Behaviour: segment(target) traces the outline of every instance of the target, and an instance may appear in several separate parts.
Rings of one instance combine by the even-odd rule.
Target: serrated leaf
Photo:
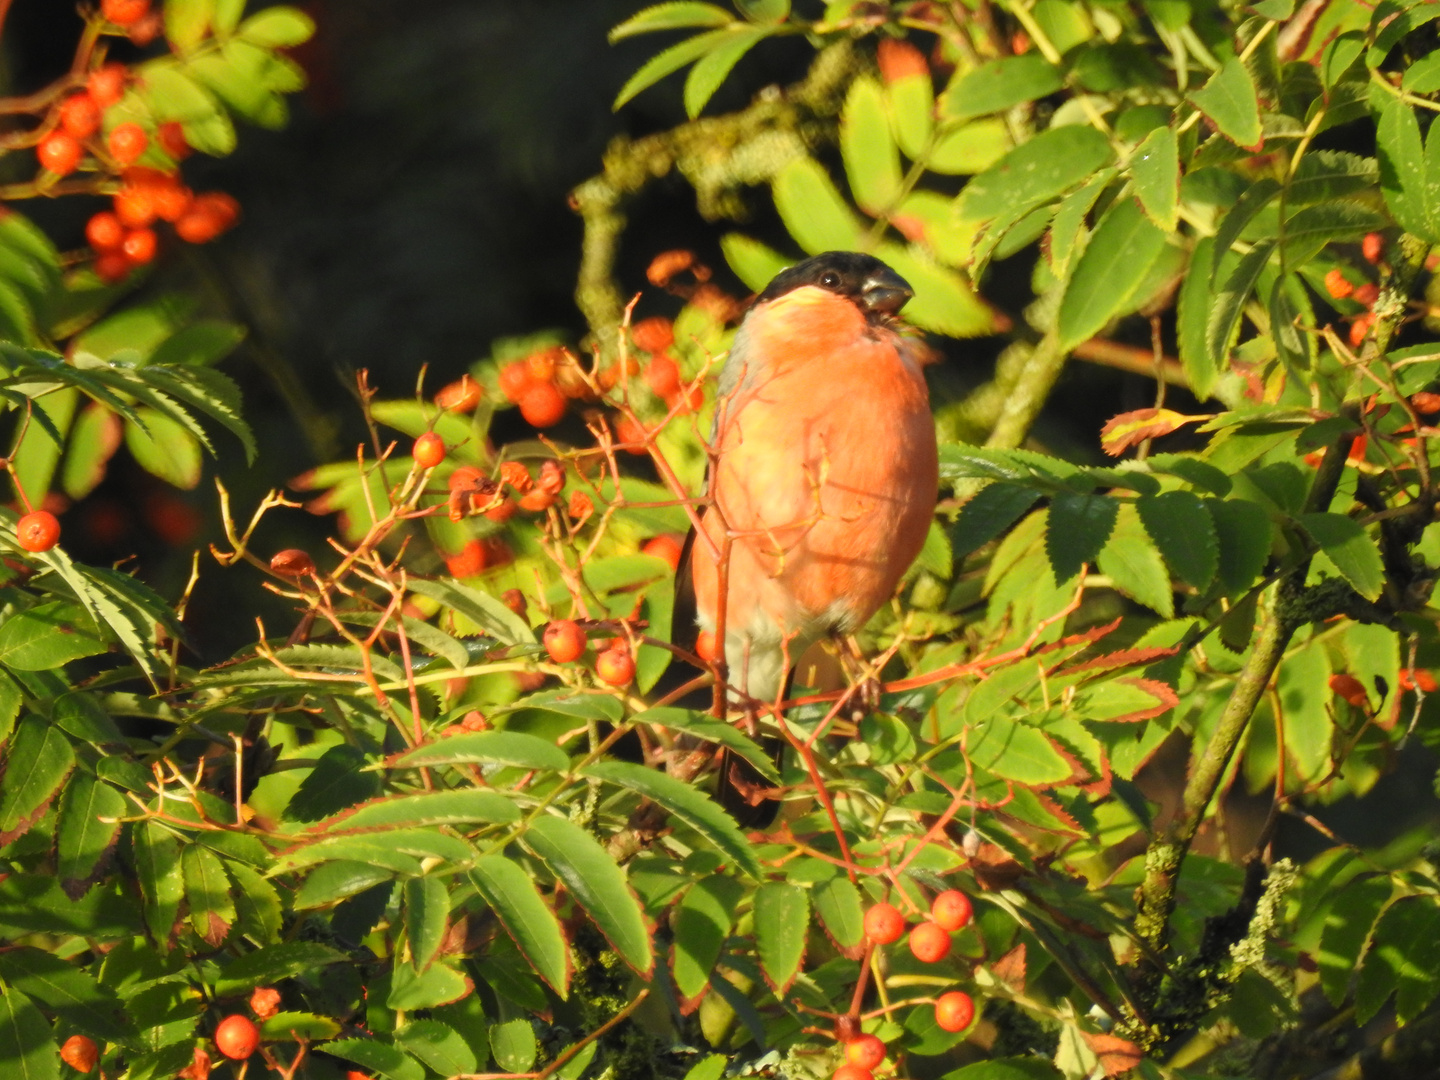
[[[594,763],[584,769],[582,774],[626,788],[652,800],[686,823],[751,877],[760,879],[761,869],[753,849],[732,818],[712,800],[689,784],[643,766],[625,762],[608,760]]]
[[[534,644],[535,636],[529,625],[494,596],[455,581],[434,581],[412,578],[407,582],[411,590],[453,608],[503,644]]]
[[[522,1072],[529,1069],[534,1062],[537,1051],[535,1035],[531,1022],[526,1016],[494,1024],[489,1031],[492,1053],[498,1065],[508,1072]]]
[[[152,409],[140,408],[140,423],[126,422],[124,434],[127,447],[138,464],[153,475],[182,490],[192,490],[199,484],[202,466],[200,443],[186,428],[169,417]]]
[[[1135,199],[1122,199],[1111,207],[1101,219],[1076,265],[1061,301],[1056,323],[1060,348],[1067,351],[1101,331],[1113,318],[1127,309],[1127,305],[1166,246],[1165,234],[1147,218]]]
[[[1190,99],[1215,125],[1224,136],[1245,149],[1260,151],[1263,141],[1258,96],[1254,83],[1246,66],[1237,56],[1225,59],[1222,65],[1201,88],[1190,95]]]
[[[1391,100],[1382,112],[1376,130],[1376,143],[1380,187],[1387,205],[1395,219],[1406,231],[1434,242],[1440,237],[1430,211],[1431,200],[1427,199],[1425,156],[1419,125],[1414,110],[1398,97]]]
[[[1269,516],[1261,506],[1249,501],[1210,499],[1207,503],[1220,545],[1219,574],[1228,594],[1234,595],[1253,586],[1262,574],[1270,553],[1273,529]]]
[[[1212,364],[1218,369],[1226,368],[1230,350],[1234,344],[1244,306],[1276,246],[1274,240],[1266,240],[1258,243],[1240,259],[1222,287],[1215,293],[1206,326],[1206,349]]]
[[[1282,192],[1282,186],[1271,177],[1263,177],[1246,189],[1221,220],[1211,247],[1209,261],[1205,263],[1194,263],[1202,272],[1208,274],[1212,285],[1223,260],[1249,223]]]
[[[260,985],[271,985],[315,969],[346,961],[346,954],[318,942],[295,941],[271,945],[247,954],[225,965],[215,984],[216,994],[223,996],[235,995]]]
[[[1171,127],[1160,127],[1151,132],[1132,155],[1129,165],[1137,197],[1150,219],[1159,227],[1167,232],[1174,232],[1178,221],[1179,175],[1178,137]]]
[[[1133,504],[1120,505],[1115,529],[1097,557],[1097,567],[1100,573],[1110,578],[1115,588],[1124,595],[1154,610],[1167,620],[1174,615],[1173,593],[1169,576],[1158,551],[1143,526]]]
[[[762,971],[773,990],[779,995],[788,990],[799,971],[805,955],[809,917],[808,891],[798,886],[779,882],[766,882],[756,890],[753,903],[756,943]]]
[[[734,912],[744,888],[733,878],[717,874],[697,880],[675,908],[671,916],[674,935],[671,970],[684,1012],[690,1012],[709,984],[710,977],[733,923]]]
[[[263,1020],[258,1025],[262,1041],[292,1042],[300,1038],[315,1040],[333,1039],[342,1029],[340,1024],[332,1018],[311,1013],[283,1011]]]
[[[302,886],[293,895],[293,905],[296,910],[305,910],[325,905],[360,893],[392,877],[393,871],[367,863],[345,860],[324,862],[311,872]]]
[[[675,707],[656,707],[637,714],[630,719],[632,723],[651,724],[694,735],[708,742],[716,743],[736,752],[770,782],[779,784],[780,778],[770,754],[745,735],[733,725],[711,719],[703,712]]]
[[[1093,563],[1113,530],[1118,511],[1116,499],[1106,495],[1058,492],[1052,500],[1045,539],[1046,551],[1057,584],[1068,581],[1077,574],[1084,563]]]
[[[110,1041],[124,1039],[129,1032],[122,1018],[121,1004],[113,989],[98,982],[94,975],[83,967],[37,948],[12,947],[0,953],[0,979],[42,1004],[69,1024],[96,1039]]]
[[[13,986],[0,993],[0,1073],[16,1080],[59,1080],[61,1074],[58,1048],[49,1024],[25,995]]]
[[[465,763],[497,764],[519,768],[563,772],[569,768],[570,758],[552,742],[522,732],[506,731],[484,731],[447,736],[438,740],[392,756],[385,761],[386,768],[416,768]]]
[[[1358,522],[1342,514],[1330,513],[1301,514],[1297,520],[1346,580],[1356,591],[1369,600],[1377,599],[1384,586],[1384,568],[1376,543]]]
[[[702,27],[723,27],[734,21],[734,17],[725,9],[713,4],[686,0],[674,0],[647,7],[615,27],[609,32],[608,39],[612,44],[623,39],[645,33],[663,30]]]
[[[68,738],[60,731],[34,716],[28,716],[21,720],[5,748],[3,782],[0,786],[0,846],[6,845],[27,831],[45,810],[75,765],[75,754]]]
[[[475,1053],[465,1039],[450,1026],[435,1019],[425,1019],[411,1022],[396,1032],[394,1038],[400,1047],[417,1058],[429,1068],[443,1076],[477,1072],[479,1064]]]
[[[1067,125],[1048,129],[1012,150],[999,162],[968,182],[958,198],[957,211],[963,219],[986,220],[1007,215],[1019,215],[1056,197],[1081,183],[1113,159],[1113,151],[1104,135],[1089,126]]]
[[[1316,955],[1321,986],[1326,997],[1337,1007],[1348,997],[1352,978],[1359,969],[1366,941],[1381,910],[1389,900],[1392,892],[1392,884],[1384,874],[1355,878],[1341,886],[1326,915],[1320,947]]]
[[[1051,94],[1063,88],[1062,72],[1047,61],[1036,50],[1020,56],[1004,58],[988,62],[957,76],[943,94],[942,111],[948,119],[961,120],[1004,111],[1018,104]]]
[[[406,880],[403,891],[404,909],[404,924],[410,949],[412,966],[418,971],[426,970],[444,939],[450,912],[450,896],[444,881],[436,877],[425,876]]]
[[[564,819],[551,815],[544,815],[532,821],[523,838],[590,916],[615,951],[643,978],[649,978],[654,962],[650,933],[639,903],[624,874],[611,855],[588,833]]]
[[[440,824],[507,823],[520,820],[520,812],[512,800],[494,790],[468,789],[379,798],[328,818],[315,827],[316,832],[351,832],[370,829],[427,828]]]
[[[842,112],[840,132],[841,151],[847,178],[856,203],[868,213],[876,217],[892,206],[901,192],[901,174],[898,152],[886,113],[883,91],[877,79],[862,75],[851,84]]]
[[[1314,257],[1328,243],[1357,241],[1366,233],[1384,228],[1388,223],[1386,217],[1358,203],[1341,201],[1332,201],[1303,208],[1289,218],[1284,225],[1284,244],[1285,260],[1288,266],[1301,266]]]
[[[104,478],[108,462],[121,444],[123,437],[123,424],[114,413],[95,402],[91,402],[81,410],[72,427],[66,449],[61,476],[61,487],[70,498],[78,500],[91,492]]]
[[[729,29],[715,29],[689,38],[669,47],[646,62],[622,87],[612,104],[612,109],[617,110],[638,94],[684,66],[702,57],[730,37]]]
[[[1072,767],[1043,733],[1025,724],[1001,717],[972,728],[966,742],[966,757],[976,765],[1006,779],[1028,786],[1038,786],[1057,783],[1072,775]]]
[[[469,871],[469,878],[539,976],[563,998],[567,995],[570,970],[568,948],[557,918],[540,895],[529,875],[513,862],[501,856],[481,856]]]
[[[382,782],[378,774],[361,770],[370,761],[364,752],[347,744],[339,744],[326,750],[286,805],[282,815],[285,820],[305,822],[317,821],[327,816],[364,802],[379,794]]]
[[[182,851],[182,874],[191,925],[196,935],[212,947],[220,947],[235,920],[235,908],[229,893],[229,883],[219,857],[213,852],[199,845],[189,845]]]
[[[96,870],[113,850],[121,827],[118,821],[101,822],[100,818],[119,818],[126,814],[128,806],[123,796],[109,784],[94,780],[88,773],[80,772],[73,777],[67,786],[60,807],[56,846],[56,873],[68,895],[77,900],[99,879]]]
[[[16,671],[41,671],[55,669],[72,660],[105,652],[110,646],[89,624],[81,608],[65,601],[51,601],[12,615],[0,625],[0,662]]]
[[[1008,135],[1002,131],[996,140],[995,125],[985,122],[958,128],[942,139],[927,153],[934,131],[934,89],[929,71],[916,71],[888,81],[884,87],[884,104],[895,139],[903,153],[913,161],[924,157],[929,168],[938,172],[978,172],[992,164],[1009,148]]]
[[[861,895],[857,887],[845,877],[838,875],[816,885],[812,891],[812,901],[814,909],[826,931],[837,947],[850,959],[858,959],[864,944],[863,916],[864,912]]]
[[[326,1042],[323,1047],[326,1053],[357,1064],[387,1080],[425,1080],[426,1073],[420,1063],[399,1049],[376,1039],[353,1038]]]
[[[1005,483],[992,483],[983,488],[963,504],[959,517],[952,528],[950,538],[954,553],[958,558],[970,554],[1002,533],[1029,510],[1040,497],[1041,492],[1018,485]]]
[[[1282,716],[1286,756],[1293,765],[1303,783],[1313,782],[1323,776],[1330,763],[1334,724],[1330,716],[1331,694],[1328,684],[1332,669],[1324,648],[1312,642],[1291,652],[1280,665],[1276,682],[1279,707]]]
[[[1378,181],[1377,162],[1373,159],[1339,151],[1313,150],[1303,157],[1287,192],[1287,203],[1294,208],[1374,190]]]
[[[168,951],[169,940],[184,892],[179,843],[170,830],[152,821],[147,821],[133,826],[133,850],[138,883],[144,902],[144,919],[152,939],[162,951]]]
[[[697,60],[687,77],[683,93],[683,100],[687,114],[692,121],[697,117],[737,62],[755,45],[769,35],[769,30],[750,26],[733,25],[724,32],[726,36]]]
[[[856,250],[861,244],[862,232],[859,223],[823,167],[811,157],[794,159],[782,168],[773,181],[772,191],[776,207],[787,230],[804,251],[812,255],[831,250]]]
[[[1173,491],[1152,497],[1141,497],[1137,502],[1137,509],[1146,529],[1167,563],[1178,577],[1202,591],[1209,586],[1218,569],[1219,545],[1214,524],[1203,502],[1193,492]]]
[[[1440,990],[1440,909],[1432,896],[1401,897],[1386,909],[1375,925],[1370,946],[1360,970],[1355,1002],[1356,1018],[1359,1023],[1368,1023],[1393,990],[1395,994],[1397,1021],[1402,1025],[1407,1024],[1426,1008]]]

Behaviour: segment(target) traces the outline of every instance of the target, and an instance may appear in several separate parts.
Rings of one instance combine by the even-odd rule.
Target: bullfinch
[[[772,703],[779,698],[790,667],[823,635],[855,632],[889,599],[924,543],[938,495],[937,441],[916,341],[900,334],[895,316],[914,293],[908,283],[882,261],[865,254],[828,251],[782,271],[763,290],[741,324],[719,378],[713,443],[716,453],[700,527],[707,537],[691,544],[690,563],[698,626],[716,633],[725,578],[724,649],[732,695]],[[722,802],[734,808],[734,792],[725,797],[730,765],[722,763]]]

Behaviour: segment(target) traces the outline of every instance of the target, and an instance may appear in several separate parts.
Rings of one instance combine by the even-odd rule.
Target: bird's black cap
[[[870,255],[852,252],[832,251],[812,257],[782,271],[769,283],[757,299],[757,304],[774,300],[798,288],[811,286],[823,289],[851,299],[871,314],[894,315],[915,294],[910,285],[884,262]]]

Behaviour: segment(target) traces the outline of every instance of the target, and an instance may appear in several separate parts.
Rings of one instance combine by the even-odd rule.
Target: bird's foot
[[[839,715],[845,716],[857,724],[879,709],[883,685],[876,677],[866,676],[852,685],[841,700]]]

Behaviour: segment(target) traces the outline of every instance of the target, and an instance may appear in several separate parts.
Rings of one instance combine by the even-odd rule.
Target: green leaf
[[[1332,736],[1335,728],[1330,713],[1332,695],[1327,684],[1332,671],[1324,646],[1312,642],[1290,652],[1281,663],[1276,684],[1283,723],[1286,756],[1291,761],[1303,784],[1321,779],[1330,764]]]
[[[1002,533],[1029,510],[1040,497],[1039,491],[1017,485],[1004,483],[990,483],[963,504],[960,514],[950,533],[951,544],[956,557],[962,557],[975,551]]]
[[[27,831],[44,812],[75,765],[74,750],[65,734],[34,716],[28,716],[21,720],[7,745],[0,796],[0,846],[6,845]]]
[[[1061,300],[1057,321],[1060,348],[1067,351],[1098,333],[1114,318],[1123,311],[1166,246],[1165,234],[1146,217],[1136,200],[1126,198],[1114,204],[1101,219],[1079,259]]]
[[[229,893],[229,883],[219,857],[212,851],[199,845],[189,845],[182,851],[182,875],[192,929],[199,937],[213,947],[220,947],[235,920],[235,907]]]
[[[718,1054],[713,1054],[702,1059],[687,1072],[682,1080],[720,1080],[728,1063],[725,1056]]]
[[[1124,595],[1153,609],[1165,619],[1173,618],[1174,602],[1171,582],[1158,550],[1143,526],[1133,504],[1126,503],[1120,506],[1115,528],[1097,557],[1097,567],[1100,573],[1110,578],[1115,588]]]
[[[520,820],[520,811],[510,799],[495,791],[480,789],[429,792],[421,794],[380,798],[352,810],[347,810],[324,820],[316,827],[317,831],[350,832],[367,829],[385,829],[419,827],[427,828],[443,824],[506,823]]]
[[[294,1042],[298,1037],[313,1040],[333,1039],[343,1029],[338,1022],[328,1017],[305,1012],[294,1012],[285,1011],[276,1014],[261,1021],[258,1026],[263,1041]]]
[[[125,424],[125,442],[136,462],[149,473],[178,488],[192,491],[200,481],[202,464],[200,444],[193,435],[177,422],[152,409],[140,408],[139,412],[144,426],[130,421]]]
[[[1306,305],[1303,309],[1295,298],[1308,298],[1298,275],[1291,274],[1278,278],[1271,290],[1269,305],[1272,340],[1282,361],[1300,371],[1308,370],[1313,360],[1313,336],[1305,331],[1305,327],[1314,325],[1313,311]]]
[[[121,1003],[112,988],[98,982],[94,975],[83,967],[37,948],[11,947],[0,954],[0,978],[29,997],[40,1002],[68,1024],[99,1040],[111,1041],[124,1039],[129,1033],[122,1019]]]
[[[895,139],[906,156],[913,160],[924,158],[931,171],[949,172],[954,170],[940,166],[961,164],[961,172],[977,172],[993,163],[1009,147],[1008,136],[1001,130],[999,139],[995,139],[995,124],[984,122],[959,128],[937,143],[932,153],[925,153],[934,132],[934,93],[932,80],[927,71],[900,76],[884,86],[884,104]],[[967,168],[964,162],[984,156],[984,145],[990,145],[993,156],[981,164]],[[946,143],[950,144],[942,155],[941,149]]]
[[[687,114],[692,120],[697,117],[737,62],[755,45],[770,34],[766,29],[749,26],[732,25],[724,31],[727,36],[698,59],[686,80],[683,97]]]
[[[1393,987],[1396,997],[1396,1019],[1401,1026],[1407,1024],[1423,1011],[1440,991],[1440,909],[1433,896],[1401,897],[1384,911],[1374,929],[1371,945],[1360,971],[1356,994],[1356,1020],[1366,1024],[1377,1013]]]
[[[734,913],[744,889],[734,878],[716,873],[697,881],[675,908],[671,916],[674,939],[671,969],[683,1008],[694,1003],[705,991],[725,941],[732,929]]]
[[[238,29],[238,35],[251,43],[268,48],[292,48],[309,40],[315,32],[315,24],[309,16],[296,8],[285,6],[274,6],[263,10],[241,23]]]
[[[129,808],[126,800],[113,786],[94,780],[88,773],[80,772],[75,775],[67,786],[61,801],[56,846],[56,873],[68,895],[77,900],[100,878],[96,871],[112,852],[118,839],[120,828],[118,821],[101,822],[100,817],[117,818],[124,816]]]
[[[1384,228],[1388,223],[1387,219],[1377,212],[1357,203],[1339,201],[1310,206],[1300,210],[1287,220],[1284,227],[1284,255],[1287,265],[1294,267],[1302,266],[1312,258],[1328,243],[1357,241],[1366,233]]]
[[[248,462],[253,462],[256,450],[253,434],[242,416],[240,391],[232,379],[221,372],[201,367],[173,367],[153,363],[136,371],[136,377],[167,395],[216,420],[239,439],[246,451]]]
[[[70,432],[61,477],[61,486],[69,497],[76,500],[84,498],[104,479],[108,462],[123,440],[123,424],[113,412],[95,402],[90,402],[78,415]]]
[[[215,984],[216,994],[222,996],[237,995],[260,985],[271,985],[316,969],[348,960],[344,953],[318,942],[294,941],[268,946],[247,954],[225,965]]]
[[[143,898],[145,923],[153,940],[163,952],[168,951],[168,944],[184,892],[179,842],[169,829],[152,820],[133,826],[133,850],[138,884]]]
[[[1208,587],[1218,569],[1219,545],[1214,524],[1203,502],[1193,493],[1182,491],[1170,491],[1157,496],[1139,498],[1136,507],[1147,531],[1171,568],[1178,577],[1202,591]]]
[[[1294,208],[1374,190],[1378,180],[1378,169],[1376,160],[1338,151],[1310,151],[1303,157],[1287,192],[1287,203]]]
[[[837,947],[851,959],[858,959],[857,952],[863,948],[864,938],[863,921],[864,911],[860,891],[848,878],[838,875],[817,884],[812,891],[813,906],[825,930]]]
[[[1220,547],[1219,574],[1226,591],[1232,596],[1250,588],[1257,582],[1270,555],[1273,527],[1268,514],[1256,503],[1240,500],[1209,499],[1206,503],[1213,521]]]
[[[411,963],[418,972],[428,967],[443,941],[447,927],[451,907],[449,893],[444,881],[436,877],[424,876],[405,881],[403,894],[404,908],[404,923],[411,954]]]
[[[1061,1074],[1047,1061],[1033,1057],[1032,1058],[1002,1058],[978,1062],[946,1074],[941,1080],[1059,1080]]]
[[[722,43],[731,40],[731,31],[727,29],[715,29],[689,38],[669,47],[646,62],[622,87],[612,105],[612,110],[617,110],[638,94],[672,73],[705,55]]]
[[[392,877],[394,871],[362,862],[336,859],[318,866],[294,895],[293,905],[297,911],[323,906],[360,893]]]
[[[689,0],[675,0],[648,7],[618,25],[609,32],[608,39],[612,43],[637,35],[656,31],[697,27],[723,27],[734,21],[731,14],[717,5]]]
[[[524,644],[532,646],[535,642],[534,634],[528,624],[492,595],[455,581],[431,581],[415,578],[407,581],[411,590],[447,605],[480,627],[483,632],[508,645]]]
[[[998,163],[968,182],[959,197],[957,211],[962,218],[970,220],[987,220],[1007,215],[1016,215],[1047,202],[1081,183],[1113,159],[1113,151],[1104,135],[1089,126],[1066,125],[1048,129],[1012,150]]]
[[[326,1053],[357,1064],[387,1080],[425,1080],[425,1070],[415,1059],[393,1046],[375,1039],[352,1038],[327,1042],[323,1045]]]
[[[1385,875],[1356,877],[1341,886],[1326,915],[1320,948],[1316,956],[1321,986],[1326,997],[1337,1007],[1348,997],[1352,978],[1359,968],[1366,941],[1381,910],[1391,897],[1392,884]]]
[[[1133,153],[1129,165],[1137,196],[1146,213],[1157,226],[1168,233],[1176,230],[1178,219],[1179,178],[1178,138],[1173,128],[1161,127],[1151,132]]]
[[[1206,348],[1212,363],[1218,368],[1224,368],[1238,332],[1241,315],[1245,304],[1276,246],[1275,241],[1267,240],[1258,243],[1240,259],[1215,297],[1206,327]]]
[[[1230,57],[1224,61],[1220,69],[1213,74],[1203,87],[1190,95],[1190,99],[1215,125],[1224,136],[1243,148],[1258,152],[1263,144],[1258,95],[1253,80],[1244,63],[1237,57]]]
[[[1028,786],[1038,786],[1056,783],[1072,775],[1072,767],[1059,753],[1049,739],[1034,727],[1002,717],[993,719],[971,731],[966,743],[966,759],[998,776]]]
[[[1212,245],[1209,264],[1195,264],[1208,274],[1213,284],[1222,262],[1244,230],[1256,216],[1280,194],[1282,186],[1272,178],[1264,177],[1247,188],[1222,219]]]
[[[716,743],[736,752],[772,783],[780,784],[780,776],[770,755],[733,725],[711,719],[701,711],[674,707],[659,707],[646,710],[632,717],[632,723],[651,724],[694,735],[708,742]]]
[[[79,396],[77,390],[65,388],[44,396],[32,399],[32,416],[41,430],[29,432],[11,456],[15,472],[14,481],[28,494],[33,492],[38,500],[51,486],[52,478],[61,453],[61,443],[71,424]],[[50,429],[61,434],[54,436]]]
[[[484,731],[444,737],[438,740],[392,756],[384,762],[388,768],[416,768],[465,763],[484,764],[497,764],[526,769],[564,772],[569,768],[570,760],[554,743],[526,733],[509,731]]]
[[[508,1072],[520,1072],[529,1070],[535,1059],[537,1050],[535,1035],[530,1019],[524,1016],[493,1025],[490,1030],[491,1050],[497,1064]]]
[[[206,36],[212,16],[214,0],[165,0],[164,11],[164,22],[165,36],[178,53],[184,54],[193,51]]]
[[[1405,70],[1401,86],[1404,91],[1413,94],[1430,94],[1440,89],[1440,54],[1432,52],[1419,58]]]
[[[188,65],[189,73],[237,115],[263,128],[278,130],[288,124],[289,108],[283,97],[269,86],[264,75],[277,66],[274,55],[241,40],[232,40],[226,44],[219,54],[212,53],[197,58]]]
[[[722,251],[730,268],[747,288],[756,293],[762,291],[769,281],[795,261],[784,256],[760,242],[742,234],[732,232],[724,235],[720,242]]]
[[[149,364],[165,366],[195,366],[204,367],[216,363],[234,351],[248,334],[244,326],[220,320],[199,320],[180,329],[161,343],[150,356]]]
[[[1378,598],[1384,586],[1384,567],[1374,540],[1369,536],[1362,525],[1345,515],[1333,513],[1310,513],[1300,515],[1297,520],[1352,587],[1363,596],[1372,601]]]
[[[1047,554],[1057,584],[1064,583],[1080,572],[1082,564],[1093,563],[1113,530],[1118,512],[1118,503],[1114,498],[1104,495],[1061,492],[1056,494],[1050,507],[1045,541]]]
[[[759,862],[749,843],[732,818],[708,797],[690,785],[647,767],[627,762],[609,760],[593,763],[581,774],[621,786],[652,800],[691,827],[750,876],[758,879],[762,875]]]
[[[891,207],[899,197],[902,181],[898,151],[886,113],[884,97],[879,81],[869,76],[861,76],[851,84],[841,117],[840,138],[842,156],[851,191],[860,208],[873,216],[878,216]]]
[[[358,749],[344,743],[330,747],[324,752],[286,805],[282,815],[285,820],[307,822],[316,821],[375,797],[381,791],[381,780],[378,774],[361,770],[369,761],[368,756]]]
[[[1017,57],[1010,57],[988,62],[957,76],[944,93],[942,99],[942,112],[949,120],[961,120],[1004,111],[1018,104],[1051,94],[1063,88],[1063,79],[1061,71],[1044,59],[1037,50]]]
[[[1376,131],[1377,154],[1381,191],[1394,218],[1406,231],[1433,242],[1440,240],[1440,229],[1430,211],[1431,201],[1427,196],[1425,155],[1415,111],[1398,97],[1391,100],[1382,112]]]
[[[615,859],[588,833],[566,820],[553,815],[543,815],[532,822],[522,838],[589,915],[611,946],[643,978],[650,978],[654,962],[650,934],[639,902]]]
[[[479,1065],[476,1055],[465,1039],[450,1026],[434,1018],[410,1022],[394,1034],[395,1042],[404,1050],[411,1054],[436,1073],[445,1076],[477,1072]]]
[[[0,662],[17,671],[42,671],[57,668],[71,660],[106,652],[109,646],[94,630],[80,607],[66,601],[52,601],[21,612],[0,623]]]
[[[812,255],[831,250],[855,250],[861,245],[862,231],[855,217],[823,167],[811,157],[801,157],[790,162],[782,168],[773,181],[772,190],[776,207],[787,230],[804,251]]]
[[[922,154],[930,171],[947,175],[971,175],[980,173],[995,166],[1014,147],[1009,130],[1003,119],[988,118],[973,121],[948,129],[938,137],[928,154]],[[920,79],[906,79],[894,84],[890,91],[914,82],[919,83]],[[908,152],[907,142],[902,134],[900,146]],[[929,80],[923,80],[928,91]]]
[[[230,118],[211,93],[182,71],[173,60],[163,59],[141,65],[139,83],[144,89],[144,95],[157,121],[180,121],[187,143],[197,151],[216,156],[229,155],[236,146],[236,134]]]
[[[58,1048],[49,1024],[25,994],[11,986],[0,995],[0,1074],[15,1080],[59,1080],[61,1074]]]
[[[788,990],[799,971],[805,955],[809,917],[809,904],[807,891],[799,886],[777,882],[766,882],[756,890],[753,903],[753,914],[757,949],[762,971],[771,987],[779,995]]]
[[[478,858],[469,873],[469,878],[539,976],[563,998],[567,993],[570,970],[568,949],[558,921],[538,892],[530,876],[515,863],[503,857],[491,855]]]
[[[913,244],[904,247],[891,243],[883,243],[876,246],[874,253],[907,280],[915,290],[915,296],[905,307],[904,318],[915,326],[951,337],[969,337],[986,335],[994,332],[995,323],[992,311],[978,296],[960,273],[936,262],[921,248]]]
[[[764,23],[778,23],[787,18],[790,12],[790,0],[735,0],[736,7],[745,18],[753,22]]]

